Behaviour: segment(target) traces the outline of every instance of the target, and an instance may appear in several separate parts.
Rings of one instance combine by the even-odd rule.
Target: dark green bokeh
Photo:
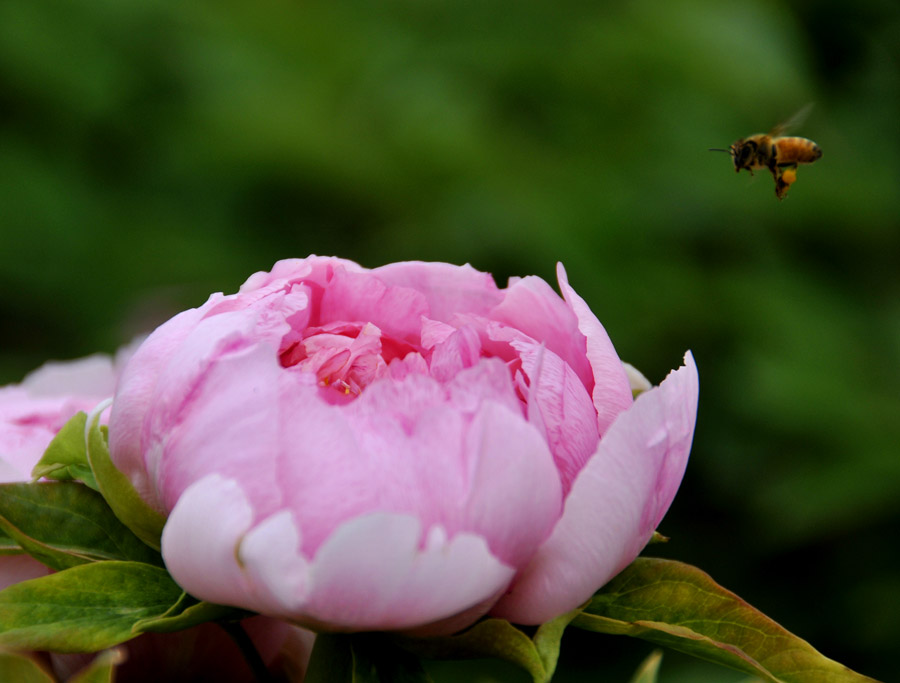
[[[289,255],[338,254],[371,266],[406,258],[470,263],[498,277],[536,273],[552,280],[557,260],[606,326],[621,354],[657,382],[692,348],[702,373],[700,417],[692,460],[682,491],[662,528],[674,541],[657,552],[695,563],[832,657],[878,678],[895,675],[889,652],[900,638],[898,554],[891,537],[900,517],[900,192],[900,16],[888,0],[839,3],[832,0],[602,3],[583,2],[182,2],[4,0],[0,16],[0,382],[12,382],[45,360],[109,351],[182,308],[200,304],[211,291],[234,291],[248,274]],[[735,176],[728,156],[705,151],[769,127],[813,100],[817,106],[798,133],[815,139],[825,151],[779,204],[768,174]],[[604,656],[585,681],[607,668],[632,671],[649,648],[604,638]],[[661,680],[737,681],[741,676],[701,668],[668,654]],[[566,641],[559,679],[577,681],[597,652],[589,640]]]

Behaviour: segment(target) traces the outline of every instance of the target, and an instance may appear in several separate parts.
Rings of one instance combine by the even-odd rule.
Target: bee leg
[[[798,164],[794,163],[786,163],[782,164],[778,164],[774,172],[776,185],[775,189],[776,195],[780,200],[784,198],[790,186],[795,182]]]
[[[776,194],[780,200],[784,197],[779,191],[779,171],[776,165],[776,159],[775,154],[769,157],[766,163],[766,168],[770,171],[773,176],[775,182]]]

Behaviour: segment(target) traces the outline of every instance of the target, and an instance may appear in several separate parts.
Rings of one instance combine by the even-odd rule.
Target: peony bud
[[[322,629],[453,631],[489,612],[523,624],[542,623],[577,606],[637,556],[674,498],[686,465],[696,416],[698,384],[693,359],[634,401],[629,377],[600,322],[568,283],[561,265],[558,274],[562,298],[540,277],[517,278],[501,290],[485,272],[441,263],[401,262],[370,270],[342,259],[311,257],[277,262],[271,272],[253,274],[235,295],[214,294],[202,307],[183,312],[157,329],[137,351],[123,372],[110,417],[110,455],[147,503],[168,517],[161,544],[168,570],[184,589],[203,600],[237,606]]]

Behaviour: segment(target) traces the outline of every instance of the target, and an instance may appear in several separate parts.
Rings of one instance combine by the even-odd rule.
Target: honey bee
[[[713,149],[709,150],[729,153],[732,157],[736,173],[746,168],[752,176],[754,170],[765,168],[771,172],[775,181],[775,193],[779,200],[783,199],[796,179],[798,164],[810,164],[822,157],[822,150],[814,141],[805,138],[782,136],[787,130],[799,124],[806,116],[811,108],[810,104],[786,122],[775,126],[768,134],[757,134],[738,140],[727,149]]]

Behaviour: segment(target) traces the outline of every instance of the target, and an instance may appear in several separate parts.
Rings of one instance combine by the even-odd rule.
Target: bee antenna
[[[716,151],[728,153],[730,154],[731,153],[730,150],[723,149],[719,148],[709,148],[708,151]]]

